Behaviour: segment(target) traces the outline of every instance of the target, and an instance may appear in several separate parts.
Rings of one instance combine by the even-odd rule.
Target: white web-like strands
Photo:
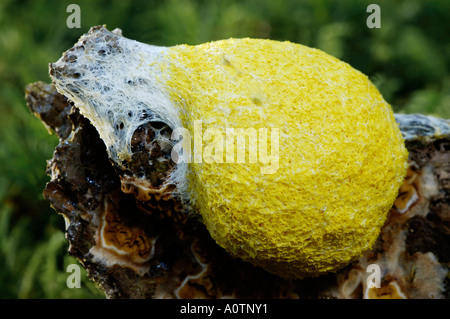
[[[117,29],[111,32],[104,27],[93,27],[88,34],[82,36],[74,47],[66,52],[56,63],[50,65],[50,74],[53,82],[59,92],[71,100],[80,111],[83,116],[87,117],[98,131],[107,148],[110,157],[119,165],[124,160],[130,159],[131,151],[130,142],[134,132],[139,126],[155,121],[163,122],[173,129],[181,126],[178,111],[171,101],[161,81],[163,75],[162,70],[167,63],[164,57],[167,48],[144,44],[121,36],[121,31]]]

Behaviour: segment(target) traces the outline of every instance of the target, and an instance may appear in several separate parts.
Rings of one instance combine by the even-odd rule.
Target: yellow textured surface
[[[203,130],[217,128],[225,132],[225,128],[280,128],[279,167],[275,174],[261,174],[262,163],[191,163],[189,167],[189,190],[209,232],[216,242],[230,253],[280,276],[298,278],[334,271],[347,264],[373,245],[396,197],[406,171],[407,152],[391,109],[367,77],[347,64],[319,50],[288,42],[252,39],[230,39],[193,46],[182,45],[171,48],[168,57],[171,62],[167,84],[174,102],[181,110],[184,126],[193,132],[193,120],[203,120]]]

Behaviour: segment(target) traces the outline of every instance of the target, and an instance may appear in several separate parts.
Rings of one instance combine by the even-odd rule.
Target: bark
[[[230,256],[213,241],[201,221],[193,216],[184,216],[165,190],[155,191],[152,201],[142,202],[133,189],[125,189],[113,164],[109,161],[105,147],[96,130],[52,85],[39,82],[27,86],[26,93],[28,106],[35,115],[61,139],[48,166],[47,172],[51,178],[44,191],[44,196],[58,213],[66,219],[66,237],[70,244],[69,251],[86,269],[89,276],[108,298],[373,298],[450,298],[448,269],[450,265],[450,121],[428,116],[395,114],[409,151],[409,170],[397,199],[374,247],[354,262],[338,272],[302,280],[285,280]],[[378,268],[380,272],[380,288],[370,286]]]

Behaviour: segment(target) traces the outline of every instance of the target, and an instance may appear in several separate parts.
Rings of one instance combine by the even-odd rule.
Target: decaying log
[[[48,173],[51,178],[44,191],[44,196],[66,221],[66,237],[70,244],[69,251],[86,269],[89,276],[108,298],[365,298],[450,298],[449,268],[450,264],[450,121],[428,116],[395,114],[409,151],[409,170],[389,217],[374,247],[358,260],[338,272],[302,280],[286,280],[230,256],[212,240],[204,225],[196,218],[178,215],[173,203],[162,192],[155,194],[150,204],[136,200],[131,189],[122,189],[119,176],[108,158],[105,147],[97,132],[67,99],[58,93],[52,85],[38,82],[28,86],[26,90],[27,103],[32,112],[59,137],[60,141],[48,163]],[[381,288],[367,287],[373,268],[376,264],[381,272]]]

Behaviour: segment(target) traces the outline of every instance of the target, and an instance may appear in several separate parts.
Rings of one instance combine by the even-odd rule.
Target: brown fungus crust
[[[148,214],[161,214],[170,217],[174,216],[181,220],[185,218],[181,212],[183,208],[181,203],[173,193],[177,187],[169,181],[170,174],[172,173],[175,165],[171,158],[171,151],[174,143],[171,139],[172,130],[165,124],[161,122],[149,122],[145,125],[142,125],[137,128],[134,133],[131,140],[131,146],[132,156],[130,160],[123,163],[125,168],[120,172],[121,189],[124,194],[133,194],[140,209]]]
[[[116,167],[109,161],[104,144],[91,124],[62,96],[57,93],[53,86],[39,82],[28,86],[26,90],[27,103],[33,113],[59,136],[60,142],[48,164],[47,173],[52,177],[44,191],[44,196],[66,220],[66,237],[70,244],[69,251],[86,269],[89,276],[108,298],[396,298],[449,298],[450,234],[450,135],[436,137],[421,135],[407,139],[410,168],[387,221],[373,248],[356,261],[338,272],[302,280],[289,280],[280,278],[250,264],[231,257],[213,241],[200,220],[184,212],[183,206],[174,196],[174,186],[164,182],[174,166],[169,160],[170,149],[154,139],[162,131],[167,138],[169,131],[162,123],[149,123],[135,132],[132,143],[134,154],[141,153],[123,170]],[[368,288],[366,281],[369,274],[366,267],[371,264],[378,264],[381,269],[381,288]],[[148,167],[146,161],[158,161],[165,165]],[[410,125],[401,132],[414,130],[414,125]]]

